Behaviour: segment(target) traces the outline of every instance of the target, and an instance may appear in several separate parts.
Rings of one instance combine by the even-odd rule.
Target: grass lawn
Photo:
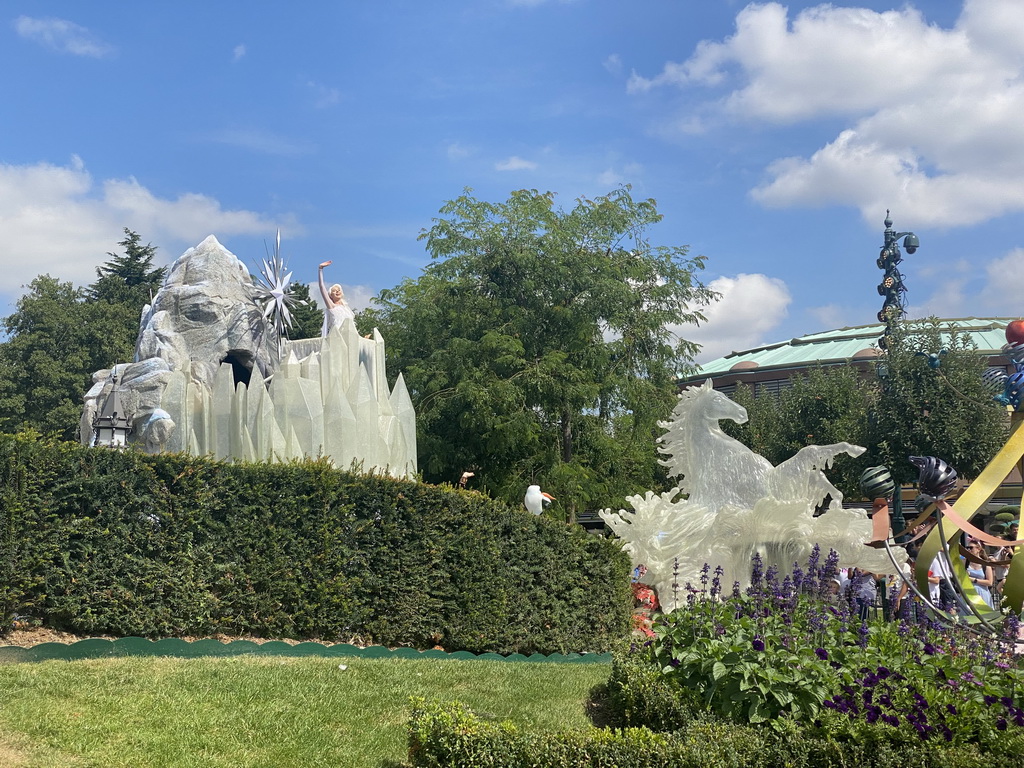
[[[609,679],[611,664],[508,663],[484,661],[331,658],[234,657],[193,659],[133,658],[0,665],[0,766],[7,768],[60,768],[64,766],[110,768],[266,767],[394,768],[405,763],[409,696],[462,701],[474,710],[542,730],[589,727],[583,704],[592,687]]]

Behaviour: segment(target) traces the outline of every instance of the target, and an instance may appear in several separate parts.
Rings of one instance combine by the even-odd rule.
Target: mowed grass
[[[98,768],[223,767],[309,768],[314,766],[391,768],[405,764],[409,696],[461,701],[478,712],[510,720],[526,728],[542,730],[589,727],[584,705],[591,689],[609,678],[610,664],[515,663],[424,659],[300,658],[234,657],[193,659],[133,658],[0,665],[0,766],[15,768],[52,768],[94,766]]]

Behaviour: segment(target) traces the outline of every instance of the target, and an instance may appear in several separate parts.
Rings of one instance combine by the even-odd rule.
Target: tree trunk
[[[563,463],[568,464],[572,461],[573,457],[572,434],[572,423],[570,410],[567,408],[563,410],[561,418],[561,457]],[[565,501],[566,516],[567,522],[571,525],[575,524],[576,520],[576,506],[574,498],[567,498]]]

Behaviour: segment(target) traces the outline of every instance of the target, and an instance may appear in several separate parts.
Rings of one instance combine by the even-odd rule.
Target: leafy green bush
[[[645,728],[593,729],[548,733],[525,732],[508,722],[486,721],[457,703],[428,703],[416,699],[409,729],[409,755],[413,768],[710,768],[978,768],[983,765],[1017,768],[1024,765],[1021,740],[1012,741],[997,757],[983,752],[978,746],[906,741],[899,732],[872,725],[857,739],[840,740],[818,732],[802,730],[791,722],[779,731],[699,718],[674,733],[657,733]]]
[[[951,627],[923,620],[861,621],[848,601],[830,592],[835,565],[834,553],[821,565],[815,553],[805,569],[797,568],[781,582],[770,568],[765,574],[755,559],[750,589],[724,596],[717,578],[703,578],[699,588],[688,587],[686,604],[656,624],[654,640],[616,658],[609,687],[615,722],[670,731],[686,726],[701,712],[724,721],[783,729],[795,726],[809,734],[835,740],[861,742],[882,732],[885,743],[933,743],[976,744],[988,755],[1009,754],[1006,744],[1024,745],[1024,671],[1015,652],[1016,621],[1009,617],[1005,639],[981,637],[962,626]]]
[[[8,618],[19,614],[71,632],[153,636],[223,633],[368,642],[459,650],[533,653],[604,651],[629,631],[629,562],[612,541],[586,535],[581,529],[534,517],[474,493],[334,470],[326,461],[279,464],[229,464],[183,455],[147,456],[134,451],[118,452],[18,436],[0,438],[0,610]]]

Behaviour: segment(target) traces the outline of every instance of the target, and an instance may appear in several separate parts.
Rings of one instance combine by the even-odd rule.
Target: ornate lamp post
[[[909,255],[915,253],[920,244],[918,237],[912,232],[895,232],[892,227],[893,222],[887,208],[884,236],[884,243],[879,257],[876,262],[878,267],[884,271],[883,281],[877,287],[879,295],[884,296],[884,302],[877,319],[886,326],[882,337],[879,338],[879,345],[884,351],[894,323],[905,315],[905,307],[902,294],[906,291],[898,265],[903,259],[899,241],[903,237],[903,246]]]
[[[94,420],[92,445],[114,448],[124,448],[127,444],[127,438],[132,428],[131,422],[125,415],[125,410],[121,401],[118,381],[115,376],[111,391],[104,403],[102,411]]]
[[[902,275],[897,266],[903,259],[899,241],[903,238],[903,246],[909,255],[915,253],[920,245],[919,239],[914,232],[896,232],[892,227],[893,222],[887,208],[884,235],[884,243],[876,263],[878,267],[884,271],[883,281],[877,286],[878,292],[885,299],[877,319],[886,325],[883,334],[878,340],[878,344],[883,353],[887,350],[889,337],[896,323],[906,315],[903,295],[906,291]],[[906,526],[902,508],[902,496],[901,487],[897,483],[893,495],[890,516],[893,532],[902,532]],[[881,380],[883,393],[886,388],[889,368],[883,356],[877,365],[876,372]],[[905,540],[906,536],[901,536],[897,540]]]

